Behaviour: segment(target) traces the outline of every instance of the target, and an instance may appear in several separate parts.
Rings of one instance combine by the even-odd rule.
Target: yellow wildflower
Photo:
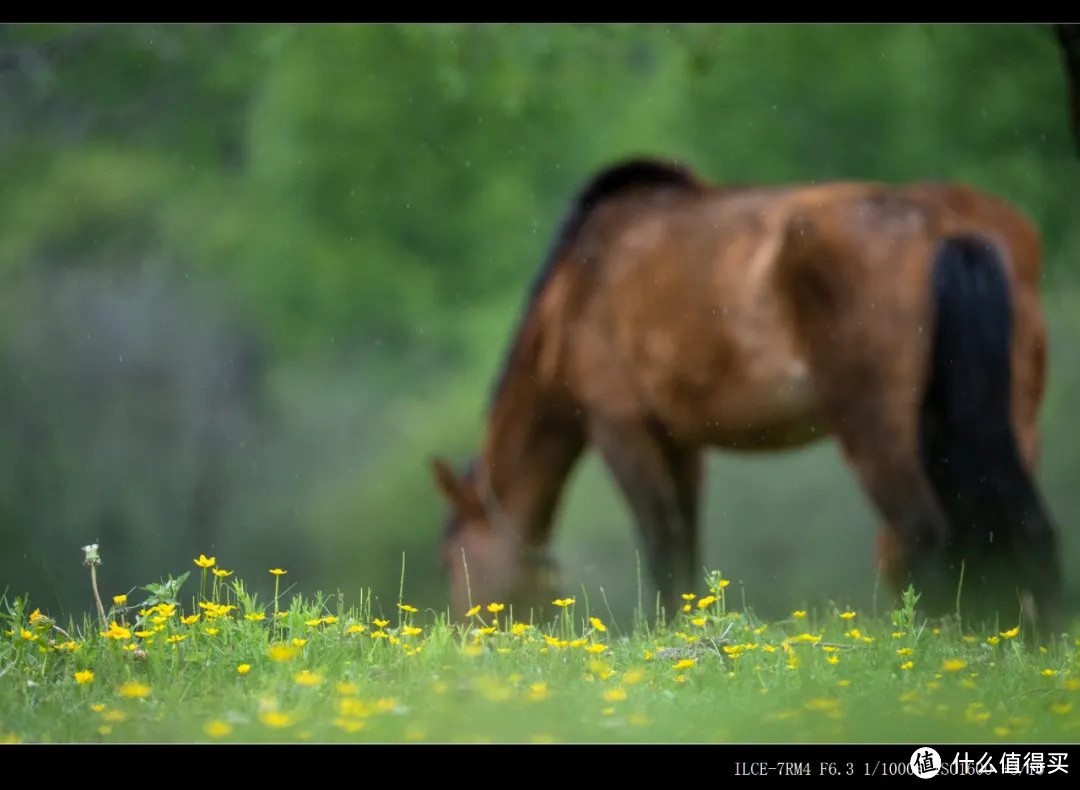
[[[126,594],[121,594],[113,597],[114,605],[121,606],[126,604],[127,598]]]
[[[90,683],[94,680],[94,673],[88,669],[84,671],[78,671],[74,673],[74,679],[81,685],[86,685]]]
[[[706,608],[718,600],[715,596],[709,595],[698,600],[696,605],[700,609]]]
[[[358,633],[362,633],[366,630],[364,626],[357,624],[355,624],[346,629],[346,634]]]
[[[676,670],[680,670],[690,668],[694,666],[697,660],[693,659],[686,658],[679,661],[672,666]]]
[[[146,685],[137,681],[130,681],[120,686],[118,690],[121,696],[132,698],[144,697],[150,694],[150,688]]]
[[[277,644],[270,647],[268,651],[268,657],[272,660],[281,662],[291,660],[296,654],[296,649],[282,644]]]
[[[201,615],[199,614],[195,614],[186,617],[182,616],[180,619],[184,625],[191,625],[198,621]]]
[[[261,612],[245,614],[245,619],[252,621],[261,621],[265,619],[265,614]]]
[[[491,613],[497,613],[505,608],[505,605],[501,603],[497,603],[493,602],[488,604],[487,611]]]
[[[403,611],[411,613],[414,613],[418,612],[418,609],[410,605],[399,603],[398,602],[397,607]]]
[[[958,671],[965,668],[967,665],[965,661],[961,659],[951,659],[944,662],[942,666],[942,670],[951,672]]]
[[[389,625],[389,620],[381,620],[376,618],[372,621],[376,626],[380,628],[384,628]]]
[[[294,676],[294,680],[298,685],[309,686],[314,686],[319,685],[322,681],[320,676],[305,669]]]
[[[269,573],[277,576],[284,575],[288,572],[287,571],[279,568],[269,569]]]
[[[478,605],[474,606],[467,611],[465,615],[467,617],[471,617],[478,614],[482,606]]]
[[[914,663],[913,661],[909,661],[899,666],[903,670],[909,670],[914,667]]]
[[[621,687],[616,687],[608,690],[603,694],[604,700],[608,702],[615,702],[627,699],[627,693],[625,689]]]
[[[696,598],[696,594],[692,593],[685,593],[680,596],[687,601],[691,601]]]
[[[591,617],[590,622],[596,630],[603,632],[607,631],[606,627],[599,618]]]
[[[292,644],[296,647],[302,647],[308,643],[308,639],[292,638]]]
[[[204,725],[203,730],[209,737],[223,737],[231,733],[232,727],[227,723],[219,719],[215,719],[208,722]]]
[[[251,668],[251,664],[241,664],[237,666],[237,672],[241,675],[245,675],[249,673]]]
[[[263,724],[269,727],[276,728],[282,728],[290,726],[294,723],[292,717],[286,714],[271,710],[261,712],[259,717]]]
[[[897,654],[903,656],[908,656],[913,655],[914,651],[911,647],[904,647],[906,648],[897,649]]]
[[[630,685],[635,685],[645,679],[646,674],[644,669],[640,668],[633,668],[626,671],[623,676],[623,683]]]
[[[216,576],[220,578],[227,577],[233,574],[233,571],[227,571],[223,569],[216,568],[212,568],[212,573]]]
[[[554,605],[565,608],[575,603],[575,598],[571,597],[570,598],[558,599],[553,601]]]
[[[108,631],[101,634],[108,638],[119,640],[129,640],[131,637],[131,633],[129,629],[120,626],[115,621],[111,623]]]
[[[587,652],[592,653],[600,653],[608,649],[608,646],[598,643],[594,643],[586,648]]]
[[[1019,625],[1007,631],[1000,632],[1000,636],[1005,639],[1013,638],[1017,636],[1019,632]]]
[[[216,558],[214,557],[207,558],[204,554],[200,554],[199,558],[194,560],[194,563],[198,566],[204,568],[209,568],[215,565]]]
[[[420,628],[410,626],[406,626],[402,629],[402,633],[407,636],[413,636],[418,635],[422,633],[422,629]]]
[[[806,610],[797,610],[792,612],[792,616],[796,619],[800,619],[805,618],[806,614]]]

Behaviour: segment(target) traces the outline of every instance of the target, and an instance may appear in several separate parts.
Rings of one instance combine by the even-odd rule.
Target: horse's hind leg
[[[784,244],[777,263],[777,288],[789,318],[791,335],[799,339],[808,362],[821,415],[838,438],[847,459],[887,525],[890,534],[879,546],[886,548],[890,565],[886,570],[901,586],[910,581],[921,595],[921,603],[929,609],[946,612],[955,598],[957,569],[949,569],[950,523],[922,466],[919,450],[919,422],[925,377],[929,365],[931,320],[927,277],[920,276],[930,253],[911,241],[908,232],[875,234],[873,241],[854,240],[847,211],[795,215],[788,223]],[[907,226],[900,207],[895,207],[895,223]],[[888,258],[889,264],[873,265],[878,257]]]
[[[839,439],[847,459],[857,474],[863,487],[885,520],[887,533],[878,544],[885,549],[885,574],[895,586],[902,587],[911,582],[921,597],[921,604],[934,613],[944,613],[953,610],[960,568],[951,567],[949,545],[951,528],[930,481],[923,470],[917,448],[914,417],[903,414],[908,410],[890,401],[888,389],[853,386],[842,387],[850,394],[833,391],[822,398],[825,413]]]
[[[668,616],[674,616],[681,602],[680,594],[696,587],[698,569],[698,512],[701,469],[701,452],[698,448],[679,446],[659,424],[652,420],[615,422],[596,420],[592,426],[592,437],[629,503],[636,518],[650,573]]]

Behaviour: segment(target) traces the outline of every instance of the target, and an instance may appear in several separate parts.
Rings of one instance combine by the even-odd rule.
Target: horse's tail
[[[961,604],[976,614],[1016,611],[1018,590],[1033,596],[1036,612],[1027,612],[1045,626],[1061,616],[1061,582],[1055,535],[1049,518],[1020,455],[1012,423],[1010,354],[1013,318],[1009,280],[999,250],[984,237],[960,234],[942,239],[935,250],[932,269],[933,330],[929,380],[921,413],[919,445],[922,464],[954,529],[951,555],[964,569]]]

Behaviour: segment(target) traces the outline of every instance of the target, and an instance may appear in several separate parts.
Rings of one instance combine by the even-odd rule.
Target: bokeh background
[[[437,453],[463,463],[479,444],[489,392],[531,279],[575,190],[598,168],[632,154],[678,158],[712,180],[731,183],[944,179],[966,182],[1011,200],[1034,219],[1044,233],[1051,361],[1041,486],[1061,529],[1070,595],[1080,590],[1080,365],[1080,165],[1070,140],[1063,61],[1050,28],[1017,26],[564,26],[560,25],[50,26],[0,26],[0,588],[57,613],[81,614],[92,606],[80,546],[100,542],[104,596],[194,569],[192,558],[204,552],[268,592],[268,568],[281,566],[300,590],[342,594],[349,605],[368,589],[385,610],[396,602],[404,554],[406,600],[436,610],[447,603],[436,555],[443,505],[430,482],[427,461]],[[829,601],[869,608],[874,601],[874,514],[830,442],[785,454],[709,457],[704,543],[707,563],[737,582],[728,592],[768,616]],[[628,512],[596,456],[590,453],[573,477],[555,538],[569,593],[607,599],[616,618],[625,618],[638,598],[636,543]]]

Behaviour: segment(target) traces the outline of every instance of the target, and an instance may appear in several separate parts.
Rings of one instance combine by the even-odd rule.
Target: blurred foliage
[[[1043,476],[1047,498],[1062,524],[1073,590],[1080,570],[1068,525],[1080,512],[1074,484],[1080,438],[1070,407],[1080,392],[1072,348],[1077,339],[1080,167],[1072,155],[1062,63],[1049,28],[1016,26],[112,25],[5,25],[0,28],[0,454],[0,586],[73,610],[88,606],[77,548],[100,540],[110,595],[177,567],[177,560],[205,552],[253,577],[259,568],[288,565],[305,588],[396,595],[403,550],[410,600],[435,604],[444,601],[434,555],[442,506],[427,479],[426,458],[438,452],[464,459],[479,441],[486,397],[532,276],[574,191],[595,169],[627,155],[650,154],[680,159],[715,181],[757,183],[853,179],[966,181],[1015,202],[1034,218],[1044,233],[1053,348]],[[831,444],[777,457],[713,457],[707,512],[708,563],[747,583],[749,601],[767,610],[831,596],[863,601],[871,596],[874,516]],[[576,476],[556,543],[572,581],[604,588],[616,609],[637,596],[634,548],[628,513],[592,457]]]

